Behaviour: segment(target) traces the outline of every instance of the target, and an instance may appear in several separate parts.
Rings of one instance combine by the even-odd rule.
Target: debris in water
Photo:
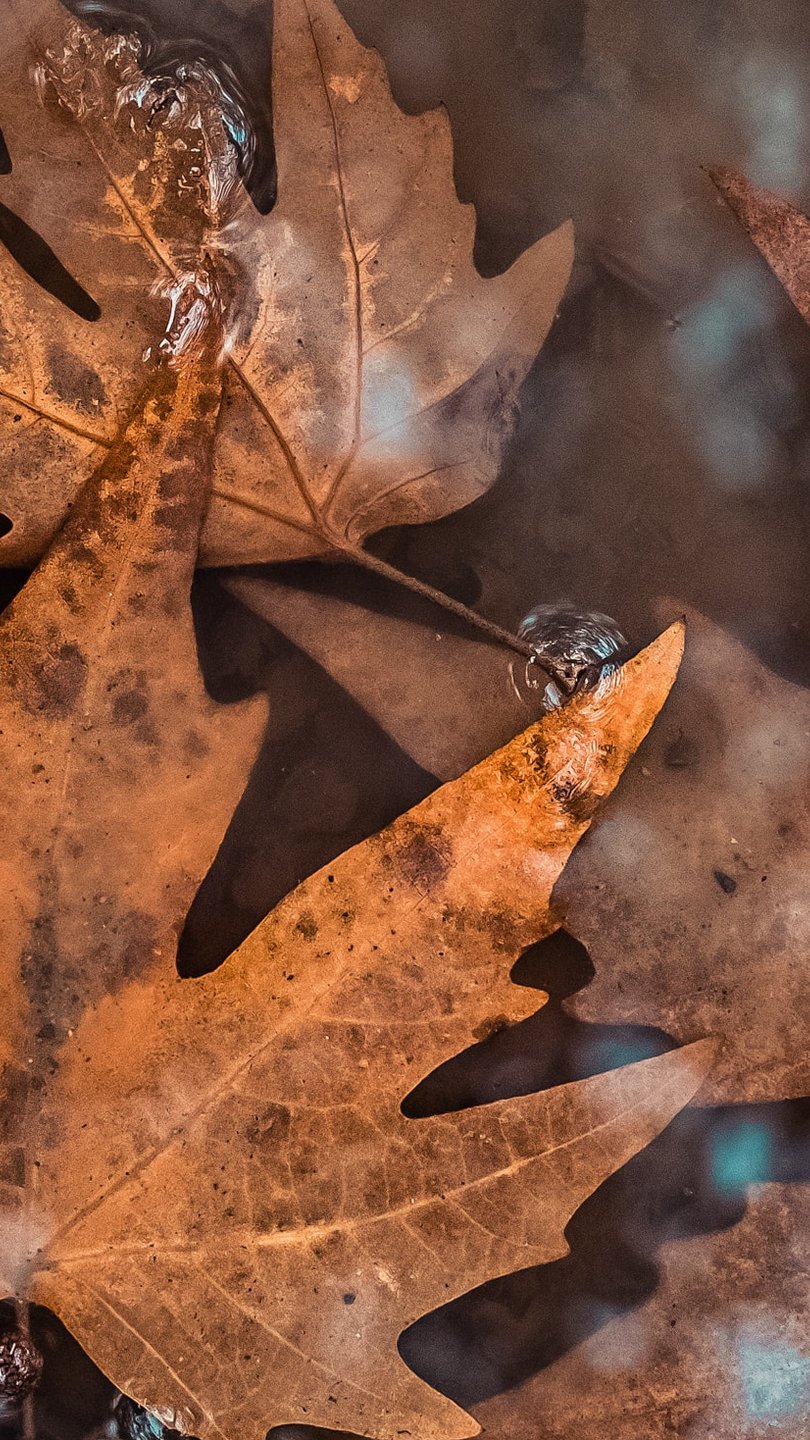
[[[717,868],[713,873],[717,883],[726,895],[733,895],[736,891],[738,887],[735,879],[727,873]]]
[[[147,1409],[123,1394],[119,1394],[113,1408],[113,1418],[116,1431],[121,1440],[178,1440],[188,1432],[175,1428],[173,1423],[182,1418],[173,1414],[165,1417]]]
[[[209,327],[212,323],[223,326],[223,310],[217,276],[213,266],[202,264],[196,269],[156,283],[153,292],[168,300],[170,309],[165,332],[156,351],[151,346],[145,353],[144,360],[161,359],[174,367],[201,354],[206,346]]]
[[[41,1379],[44,1364],[42,1355],[30,1339],[17,1330],[11,1330],[0,1336],[0,1401],[19,1402],[32,1393]]]
[[[696,759],[697,751],[695,743],[680,730],[677,738],[670,743],[666,750],[664,758],[666,766],[673,769],[688,768]]]
[[[221,21],[212,31],[201,12],[202,26],[195,25],[193,38],[187,37],[179,5],[170,6],[146,0],[70,0],[68,6],[80,19],[109,36],[134,34],[140,46],[139,69],[147,76],[168,88],[179,81],[181,86],[200,76],[207,89],[214,88],[222,125],[237,151],[239,171],[259,212],[266,215],[272,208],[277,198],[277,171],[273,130],[270,60],[272,18],[249,12],[238,17],[232,10],[228,18],[228,33],[224,35]],[[246,50],[248,46],[255,52],[246,77],[244,62]]]
[[[84,124],[115,119],[121,150],[117,162],[130,165],[141,191],[149,179],[155,213],[163,213],[166,196],[185,192],[199,197],[209,237],[224,228],[240,204],[238,135],[245,144],[244,124],[228,123],[228,102],[216,73],[202,62],[186,62],[177,66],[173,74],[145,74],[142,42],[132,34],[105,35],[76,22],[70,27],[62,44],[50,47],[33,73],[43,103],[54,102]],[[174,249],[184,232],[181,224],[176,235],[163,237]],[[144,151],[144,138],[149,136],[149,148]]]

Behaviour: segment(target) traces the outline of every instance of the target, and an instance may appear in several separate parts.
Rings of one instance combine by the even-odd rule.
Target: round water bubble
[[[575,692],[586,689],[601,692],[609,689],[619,668],[618,656],[628,643],[615,620],[603,613],[583,611],[566,602],[555,605],[538,604],[521,620],[517,634],[532,646],[535,658],[512,662],[512,680],[517,693],[529,708],[537,708],[538,691],[542,692],[541,705],[544,710],[556,708]]]

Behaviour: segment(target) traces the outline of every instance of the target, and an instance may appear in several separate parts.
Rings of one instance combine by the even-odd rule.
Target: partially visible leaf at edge
[[[712,180],[779,280],[794,305],[806,322],[810,325],[810,219],[795,206],[769,191],[753,185],[743,176],[727,168],[717,167],[709,172]]]
[[[331,0],[275,0],[274,106],[280,177],[280,203],[268,217],[258,216],[245,197],[215,241],[226,271],[235,263],[241,272],[222,425],[216,452],[214,498],[202,538],[203,563],[243,563],[350,551],[382,526],[434,519],[472,501],[494,481],[520,387],[553,319],[571,270],[572,236],[567,224],[532,247],[504,275],[483,280],[473,265],[474,212],[455,193],[449,121],[443,110],[407,117],[393,102],[380,56],[360,45]],[[113,128],[117,81],[104,68],[110,44],[68,21],[55,0],[2,0],[4,125],[15,166],[7,192],[24,218],[42,225],[62,260],[88,284],[88,263],[103,316],[91,336],[0,254],[4,299],[0,313],[5,332],[4,443],[14,471],[5,475],[2,503],[16,527],[0,545],[0,563],[23,563],[41,549],[93,458],[93,444],[109,444],[144,334],[155,324],[148,282],[187,266],[200,239],[194,224],[186,234],[165,202],[176,156],[171,128],[162,141],[141,124],[131,129],[132,107]],[[34,115],[21,35],[52,56],[44,68],[62,109]],[[49,352],[56,316],[64,336],[56,358]],[[58,161],[43,184],[43,155]]]

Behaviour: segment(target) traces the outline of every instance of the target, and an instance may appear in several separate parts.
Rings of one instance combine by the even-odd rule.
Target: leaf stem
[[[342,548],[343,553],[356,564],[389,580],[412,593],[430,601],[482,632],[491,640],[506,646],[535,664],[549,674],[550,678],[556,678],[545,662],[541,661],[530,643],[449,596],[444,592],[402,571],[360,547],[345,544]]]

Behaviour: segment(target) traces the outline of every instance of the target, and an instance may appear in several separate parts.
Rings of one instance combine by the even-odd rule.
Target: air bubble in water
[[[532,646],[535,658],[512,664],[512,678],[516,693],[532,708],[536,708],[538,691],[542,691],[542,709],[557,708],[574,692],[586,689],[601,693],[611,689],[620,664],[616,658],[628,643],[616,621],[603,613],[582,611],[568,603],[555,605],[538,604],[524,617],[518,628],[518,635]]]

